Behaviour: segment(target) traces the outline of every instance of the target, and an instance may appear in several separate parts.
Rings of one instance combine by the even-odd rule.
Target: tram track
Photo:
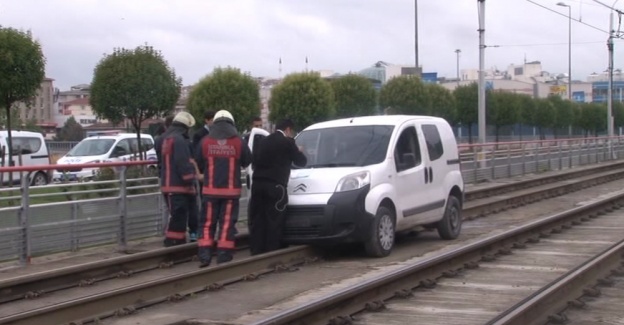
[[[283,324],[302,325],[325,324],[439,324],[545,324],[548,320],[559,319],[551,313],[577,294],[596,292],[585,288],[586,284],[601,278],[601,283],[611,283],[604,277],[610,274],[622,274],[622,248],[624,244],[623,226],[618,226],[623,217],[624,193],[620,193],[601,200],[538,220],[432,257],[424,259],[328,294],[308,302],[257,321],[253,325],[276,325]],[[593,236],[595,243],[589,244],[581,239],[575,245],[572,238],[562,239],[566,232],[574,232],[575,228]],[[513,299],[523,302],[514,306]],[[514,321],[507,319],[510,315],[515,315]],[[582,268],[590,271],[579,274]],[[558,295],[544,295],[556,291]],[[498,319],[499,309],[503,315]],[[578,251],[585,244],[585,250]],[[587,255],[592,258],[587,263]]]
[[[259,274],[287,270],[297,265],[311,261],[317,254],[306,247],[295,247],[292,252],[280,251],[271,254],[272,261],[264,260],[264,255],[235,261],[240,266],[230,263],[213,268],[174,275],[175,280],[168,281],[159,279],[117,290],[96,294],[73,300],[76,305],[66,301],[33,310],[16,313],[0,319],[0,324],[32,324],[28,319],[45,319],[46,323],[55,324],[57,319],[62,323],[72,320],[98,315],[102,317],[121,314],[159,302],[178,299],[190,294],[215,289],[221,285],[247,279],[252,279]],[[17,299],[36,298],[58,290],[79,286],[89,287],[97,282],[156,269],[166,268],[193,260],[196,250],[194,243],[181,246],[130,255],[110,260],[67,268],[63,270],[52,270],[41,274],[0,281],[0,298],[6,303]],[[500,185],[489,193],[499,194],[504,192],[510,195],[479,199],[467,192],[468,202],[465,207],[467,219],[489,214],[500,210],[519,206],[544,197],[559,195],[624,177],[624,170],[612,170],[623,165],[623,163],[595,168],[601,172],[592,175],[589,169],[530,180],[519,185],[515,183]],[[523,197],[515,200],[508,187],[524,188]],[[203,282],[184,280],[186,276],[201,278]],[[239,236],[238,245],[244,246],[246,236]],[[529,188],[531,184],[543,184],[540,192],[539,188]],[[92,308],[77,308],[87,302]],[[71,308],[82,309],[74,315]],[[231,272],[230,267],[239,267]],[[553,184],[559,181],[567,184]],[[51,318],[55,313],[59,318]],[[296,258],[289,254],[298,254]]]

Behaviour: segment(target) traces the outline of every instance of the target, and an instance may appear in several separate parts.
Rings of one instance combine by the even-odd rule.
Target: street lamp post
[[[461,85],[460,84],[460,72],[459,68],[460,62],[459,64],[461,50],[460,49],[456,49],[455,51],[457,58],[457,65],[456,69],[457,81],[457,86]]]
[[[571,15],[571,6],[563,2],[558,2],[557,4],[558,6],[567,7],[569,12],[568,15],[569,25],[568,36],[569,40],[568,45],[568,98],[571,102],[572,100],[572,72],[571,65],[572,67],[571,58],[571,49],[572,33],[571,29],[572,27],[571,20],[572,22]]]

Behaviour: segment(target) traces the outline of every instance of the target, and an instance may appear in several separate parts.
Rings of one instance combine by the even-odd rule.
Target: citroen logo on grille
[[[298,191],[302,192],[306,192],[307,188],[308,187],[304,184],[302,183],[300,184],[295,187],[293,192],[298,192]]]

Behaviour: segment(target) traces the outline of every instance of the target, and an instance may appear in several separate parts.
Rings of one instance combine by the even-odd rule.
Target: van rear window
[[[42,143],[41,138],[32,137],[16,136],[12,136],[12,152],[15,154],[32,154],[37,152],[41,149]]]

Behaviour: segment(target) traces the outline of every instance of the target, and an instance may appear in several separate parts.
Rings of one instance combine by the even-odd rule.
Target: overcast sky
[[[0,25],[31,30],[42,45],[47,61],[47,76],[55,79],[56,86],[63,90],[80,83],[90,83],[95,66],[105,53],[111,53],[114,47],[133,48],[146,42],[160,50],[186,85],[193,84],[217,66],[234,66],[258,76],[275,77],[279,75],[278,60],[282,57],[282,74],[304,70],[307,55],[310,69],[340,72],[358,71],[380,60],[398,64],[414,64],[414,0],[108,0],[0,0]],[[564,15],[559,15],[525,0],[486,0],[486,45],[501,45],[486,49],[485,66],[506,69],[509,64],[540,60],[544,70],[551,72],[567,72],[568,40],[568,8],[556,6],[557,0],[532,0]],[[439,76],[455,77],[456,68],[456,49],[461,49],[460,68],[478,68],[478,17],[476,0],[419,0],[419,61],[425,72],[438,72]],[[588,73],[606,71],[608,55],[606,44],[610,11],[591,0],[565,0],[572,8],[572,17],[604,30],[600,31],[574,21],[572,27],[573,79],[586,80]],[[624,42],[615,40],[615,68],[624,67],[620,59]],[[615,0],[603,0],[611,6]],[[624,1],[615,6],[624,9]]]

